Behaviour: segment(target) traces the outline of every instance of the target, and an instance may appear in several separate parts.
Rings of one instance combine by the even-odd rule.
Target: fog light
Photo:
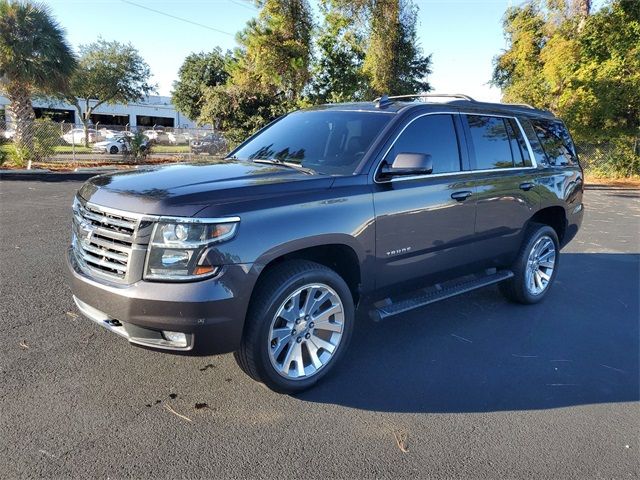
[[[173,346],[182,347],[187,347],[187,342],[186,336],[184,333],[180,332],[166,331],[162,331],[162,335],[167,341],[172,342]]]

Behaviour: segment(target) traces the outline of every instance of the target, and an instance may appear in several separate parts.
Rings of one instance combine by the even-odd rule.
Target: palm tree
[[[76,60],[71,48],[65,38],[64,29],[53,19],[46,5],[20,0],[0,0],[0,88],[9,100],[8,110],[16,121],[14,142],[19,146],[30,150],[33,140],[33,133],[30,127],[34,117],[31,99],[33,94],[53,95],[64,91],[69,77],[76,67]]]

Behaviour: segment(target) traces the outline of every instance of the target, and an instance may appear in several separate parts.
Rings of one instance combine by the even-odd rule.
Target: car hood
[[[217,205],[221,214],[235,213],[234,205],[244,202],[298,194],[302,191],[330,188],[334,177],[316,174],[308,174],[288,167],[224,159],[212,162],[180,164],[143,168],[93,177],[84,184],[79,193],[82,198],[98,205],[138,213],[158,215],[191,216],[211,205]]]

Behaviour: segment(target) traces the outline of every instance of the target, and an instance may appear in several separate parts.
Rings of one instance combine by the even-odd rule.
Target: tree
[[[492,83],[501,88],[504,102],[520,102],[539,106],[545,109],[547,96],[545,83],[542,74],[543,63],[541,57],[541,52],[546,40],[544,32],[545,22],[537,2],[530,2],[518,7],[510,7],[504,15],[503,26],[507,47],[505,51],[494,59],[494,69]]]
[[[230,76],[225,85],[206,87],[199,122],[215,124],[224,132],[231,143],[239,141],[247,135],[279,116],[301,105],[303,90],[310,80],[311,40],[312,21],[309,6],[306,0],[265,0],[257,18],[249,21],[246,28],[238,34],[239,47],[234,53],[233,59],[228,63]]]
[[[177,109],[191,119],[197,120],[200,116],[206,88],[225,84],[229,76],[227,65],[231,59],[231,53],[223,54],[221,48],[216,48],[212,51],[207,53],[193,53],[186,57],[178,73],[178,80],[173,83],[172,102]]]
[[[306,0],[265,0],[257,18],[249,21],[247,27],[236,36],[240,47],[236,52],[236,61],[230,70],[232,83],[241,87],[274,95],[281,95],[293,102],[299,99],[303,90],[310,77],[311,42],[312,22],[310,8]]]
[[[365,97],[367,90],[367,78],[362,69],[365,54],[366,34],[356,25],[357,19],[351,10],[336,0],[321,0],[320,9],[323,16],[323,23],[316,41],[318,53],[313,68],[313,80],[310,87],[310,97],[314,103],[340,102],[361,100]]]
[[[33,133],[30,127],[35,117],[31,102],[32,96],[36,94],[49,95],[64,91],[69,77],[76,67],[76,60],[65,38],[64,31],[52,17],[46,6],[32,2],[0,0],[0,88],[9,100],[8,112],[14,117],[16,124],[14,140],[18,147],[30,151],[33,143]]]
[[[101,105],[107,103],[126,103],[139,100],[150,94],[155,90],[155,85],[148,83],[151,75],[149,67],[134,47],[130,44],[123,44],[116,41],[107,41],[100,39],[95,42],[80,47],[80,56],[78,68],[71,79],[69,88],[65,93],[65,97],[76,109],[84,126],[85,134],[85,144],[88,144],[88,128],[92,113]]]
[[[425,56],[417,40],[417,6],[410,0],[337,0],[337,3],[359,13],[369,20],[367,28],[368,38],[363,68],[369,87],[369,95],[381,95],[385,93],[400,95],[429,91],[430,87],[426,77],[431,71],[431,55]]]
[[[547,0],[545,5],[540,0],[507,10],[504,21],[507,49],[494,60],[493,83],[502,88],[504,101],[523,102],[551,110],[566,121],[578,144],[606,143],[611,146],[611,159],[615,160],[615,171],[640,173],[640,160],[631,145],[637,145],[640,125],[640,2],[633,0],[611,0],[596,12],[590,12],[590,0]]]

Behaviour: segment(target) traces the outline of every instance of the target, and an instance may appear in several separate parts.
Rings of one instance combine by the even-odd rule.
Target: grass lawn
[[[62,146],[57,146],[53,147],[55,153],[73,153],[73,146],[71,145],[60,145]],[[90,153],[92,152],[91,147],[88,147],[77,145],[75,147],[75,152],[78,153]]]

